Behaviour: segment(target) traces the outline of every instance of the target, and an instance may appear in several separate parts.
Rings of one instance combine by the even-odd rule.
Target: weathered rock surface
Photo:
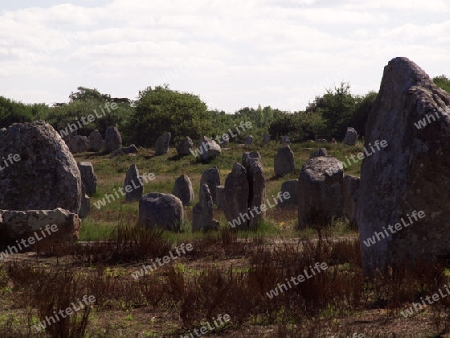
[[[298,220],[299,228],[304,228],[307,226],[312,226],[323,225],[325,222],[333,217],[342,217],[343,211],[343,167],[342,162],[331,156],[325,156],[309,159],[303,166],[299,176],[298,203]],[[334,169],[330,176],[330,168]]]
[[[249,190],[248,209],[253,210],[255,206],[260,210],[262,205],[265,203],[265,184],[264,169],[262,164],[261,157],[258,151],[254,151],[252,152],[247,152],[243,154],[242,164],[245,168],[247,172],[249,186]],[[253,217],[250,218],[249,225],[250,228],[255,229],[258,225],[265,217],[265,210],[253,213]]]
[[[91,196],[96,193],[97,182],[97,178],[94,172],[94,169],[91,162],[79,162],[77,164],[80,172],[82,183],[84,186],[84,191],[87,195]]]
[[[211,193],[214,204],[217,204],[216,191],[216,186],[220,186],[220,175],[217,166],[213,166],[213,167],[207,169],[203,171],[200,182],[200,188],[203,184],[207,184],[208,187]]]
[[[136,201],[140,200],[143,194],[144,186],[143,178],[139,175],[139,171],[136,164],[132,164],[127,171],[126,176],[124,182],[124,186],[123,190],[125,193],[125,200],[128,202]]]
[[[89,136],[89,150],[96,152],[100,152],[104,147],[105,143],[101,134],[98,130],[95,130],[91,132]]]
[[[204,150],[202,152],[200,155],[201,160],[203,161],[207,161],[221,154],[221,147],[215,142],[216,141],[209,138],[210,137],[203,136],[200,140],[200,148]]]
[[[8,159],[9,154],[20,156],[20,161],[6,162],[10,165],[5,167],[4,160],[0,165],[5,168],[0,171],[0,209],[17,210],[52,210],[59,207],[78,214],[81,202],[82,185],[81,176],[77,164],[65,143],[51,125],[41,121],[32,123],[14,124],[5,129],[0,130],[0,158]]]
[[[169,132],[166,133],[158,137],[155,143],[155,156],[158,156],[163,155],[168,153],[169,149],[169,145],[171,138],[171,133]]]
[[[376,141],[386,140],[387,146],[364,158],[361,169],[361,179],[358,197],[357,220],[360,233],[363,269],[367,273],[371,273],[377,268],[383,268],[392,264],[402,264],[422,259],[432,262],[433,257],[446,256],[450,253],[450,198],[448,193],[450,186],[450,118],[445,112],[450,104],[450,95],[435,85],[430,77],[418,66],[407,58],[398,57],[391,60],[385,68],[379,92],[368,117],[365,135],[365,146],[368,150]],[[403,227],[385,239],[381,239],[375,244],[367,246],[364,242],[376,232],[381,233],[386,227],[409,222],[408,216],[415,212],[425,212],[424,218],[413,219],[412,225]],[[416,125],[418,121],[424,122],[425,126]]]
[[[224,194],[224,186],[222,185],[217,185],[215,190],[216,194],[216,204],[218,208],[223,208]]]
[[[192,232],[200,231],[217,230],[217,222],[213,222],[213,202],[211,194],[209,189],[207,185],[203,184],[200,188],[200,198],[199,203],[196,204],[193,209]]]
[[[313,152],[311,153],[309,158],[311,159],[312,158],[323,156],[328,156],[327,149],[325,148],[320,148],[318,149],[317,149]]]
[[[281,187],[281,191],[282,197],[285,192],[289,193],[289,198],[287,199],[278,199],[278,202],[277,207],[281,208],[292,209],[297,209],[298,207],[298,192],[299,188],[298,183],[298,179],[294,180],[292,180],[283,182]]]
[[[274,159],[274,169],[276,176],[282,176],[294,170],[294,155],[289,145],[286,145],[279,149]]]
[[[79,232],[81,223],[78,215],[62,208],[57,208],[53,210],[29,210],[25,211],[11,210],[0,210],[0,232],[5,236],[7,241],[24,240],[29,241],[29,237],[34,237],[36,243],[42,244],[45,243],[72,243],[77,241],[79,237]]]
[[[105,136],[105,152],[110,153],[122,147],[122,140],[121,135],[117,128],[115,127],[109,127],[106,129]]]
[[[187,156],[191,154],[191,150],[193,150],[194,146],[194,144],[191,138],[187,136],[186,138],[181,141],[180,142],[176,147],[177,152],[179,156]]]
[[[244,214],[247,214],[248,209],[247,208],[249,196],[249,186],[246,168],[239,163],[235,163],[231,172],[227,177],[224,186],[224,195],[223,208],[225,216],[229,222],[233,222],[236,219],[241,219],[241,224],[236,226],[240,230],[248,229],[248,222],[249,218],[248,216],[243,219],[240,217]]]
[[[79,218],[82,219],[86,218],[90,212],[90,197],[86,193],[82,193],[82,196],[80,209],[78,213]]]
[[[344,209],[343,212],[348,218],[351,222],[356,222],[357,201],[359,185],[360,183],[360,178],[348,175],[344,175],[343,184]]]
[[[357,142],[358,138],[358,134],[356,130],[354,128],[350,127],[348,127],[346,133],[343,143],[350,146],[354,146]]]
[[[89,148],[89,141],[87,137],[85,136],[78,135],[74,135],[69,138],[67,144],[72,154],[87,152]]]
[[[186,175],[182,175],[176,179],[173,189],[172,194],[179,198],[182,202],[184,206],[188,206],[192,204],[194,201],[194,192],[190,178]]]
[[[142,197],[139,202],[139,220],[141,224],[149,228],[160,227],[172,231],[179,231],[184,218],[184,214],[183,205],[180,199],[171,194],[157,193],[150,193],[143,196]]]

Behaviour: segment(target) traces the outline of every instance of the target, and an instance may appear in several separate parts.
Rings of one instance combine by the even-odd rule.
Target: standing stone
[[[80,162],[79,161],[78,166],[80,172],[82,183],[83,184],[85,189],[85,193],[90,196],[91,196],[96,193],[97,182],[97,178],[94,172],[94,169],[91,162]]]
[[[213,201],[217,206],[216,190],[216,186],[220,185],[220,175],[217,166],[213,166],[213,167],[207,169],[203,171],[200,182],[200,188],[203,184],[207,184],[212,196]]]
[[[200,188],[200,198],[199,203],[194,206],[193,211],[192,231],[194,232],[198,231],[217,230],[217,222],[213,222],[213,202],[211,194],[209,189],[207,185],[203,184]]]
[[[226,139],[222,139],[221,147],[223,148],[228,147],[229,147],[230,143],[228,138]]]
[[[180,142],[176,147],[177,152],[179,156],[186,156],[191,154],[191,152],[194,148],[194,144],[192,140],[188,135],[186,138],[181,141]]]
[[[284,144],[289,144],[290,142],[289,138],[286,134],[285,136],[281,136],[281,143]]]
[[[364,147],[370,151],[362,162],[360,187],[358,197],[357,221],[360,232],[360,242],[363,270],[368,274],[391,265],[409,263],[413,264],[416,260],[421,259],[432,262],[435,257],[448,256],[450,252],[450,199],[449,195],[450,179],[450,119],[448,115],[450,111],[450,94],[437,87],[429,76],[418,66],[407,58],[398,57],[391,60],[385,68],[379,92],[368,116]],[[367,239],[374,236],[378,232],[379,239],[375,244],[367,246]],[[383,240],[383,233],[389,226],[394,227],[395,234],[388,230],[389,236]],[[416,217],[421,210],[423,218]],[[417,121],[425,123],[421,125]]]
[[[69,149],[72,153],[73,154],[85,152],[89,149],[89,141],[87,137],[85,136],[78,135],[74,135],[69,138],[67,144],[69,148]]]
[[[89,136],[89,149],[95,152],[99,152],[103,149],[104,145],[104,141],[103,138],[101,134],[98,130],[95,130],[91,132]]]
[[[42,121],[32,123],[14,124],[5,129],[0,130],[0,157],[8,161],[7,167],[2,159],[1,166],[5,169],[0,170],[0,209],[19,210],[52,210],[59,207],[74,213],[78,213],[81,204],[82,184],[80,172],[76,162],[65,143],[51,125]]]
[[[215,190],[216,194],[216,204],[218,208],[223,208],[224,194],[224,186],[222,185],[218,185]]]
[[[278,176],[282,176],[294,170],[294,155],[289,145],[286,145],[279,149],[279,150],[274,159],[274,167],[275,175]]]
[[[221,147],[213,140],[205,136],[203,136],[200,140],[200,148],[203,152],[199,155],[202,161],[207,161],[221,154]]]
[[[246,169],[240,163],[235,163],[231,172],[227,177],[225,182],[223,208],[225,216],[229,222],[230,226],[235,227],[239,230],[244,230],[248,229],[248,222],[250,219],[247,208],[249,195],[249,186]]]
[[[86,218],[90,212],[90,196],[84,193],[83,192],[82,196],[80,209],[78,213],[79,218],[82,219]]]
[[[107,153],[110,153],[122,147],[122,140],[121,135],[117,128],[115,127],[109,127],[106,129],[105,136],[105,149]]]
[[[253,142],[253,137],[254,136],[250,135],[246,137],[244,143],[247,145],[251,145]]]
[[[171,194],[157,193],[150,193],[143,196],[142,197],[139,202],[139,220],[142,225],[148,228],[160,227],[167,230],[174,231],[179,231],[184,218],[184,214],[183,205],[180,199]]]
[[[169,149],[169,145],[171,137],[171,133],[169,132],[166,133],[158,137],[155,143],[155,156],[158,156],[163,155],[168,153]]]
[[[271,137],[269,136],[271,135],[266,133],[263,138],[263,143],[268,144],[266,143],[270,143]]]
[[[358,138],[358,134],[354,128],[350,127],[348,127],[346,133],[343,143],[350,146],[354,146],[357,142]]]
[[[328,156],[327,149],[325,148],[318,148],[320,149],[316,149],[313,153],[311,153],[309,158],[311,159],[311,158],[323,156]]]
[[[360,182],[360,178],[348,175],[344,175],[343,186],[344,206],[343,213],[347,216],[351,223],[356,223],[357,203],[358,191]]]
[[[265,210],[261,210],[261,206],[265,203],[265,186],[264,169],[262,164],[261,157],[258,151],[254,151],[252,152],[243,154],[242,164],[245,168],[247,172],[249,187],[249,191],[248,208],[252,211],[256,207],[258,211],[253,211],[253,215],[250,214],[251,217],[249,223],[249,227],[252,229],[256,229],[260,222],[264,219],[265,215]]]
[[[298,179],[295,180],[292,180],[283,182],[281,188],[281,195],[283,196],[284,193],[289,193],[289,197],[288,199],[284,199],[278,200],[277,208],[295,209],[298,208],[298,192],[299,188],[298,183]]]
[[[136,201],[140,200],[143,194],[143,190],[144,186],[143,181],[141,176],[139,176],[139,171],[136,164],[132,164],[127,171],[126,176],[124,182],[125,200],[128,202]]]
[[[331,156],[325,157],[316,157],[308,160],[303,166],[299,178],[298,203],[298,223],[300,229],[310,226],[323,226],[327,221],[333,217],[341,217],[343,213],[343,167],[342,162]]]
[[[176,179],[172,194],[179,198],[182,202],[184,206],[188,206],[192,204],[194,200],[194,192],[190,178],[186,175],[182,175]]]

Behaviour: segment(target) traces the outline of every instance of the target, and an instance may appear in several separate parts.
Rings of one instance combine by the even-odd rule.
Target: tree
[[[433,82],[438,86],[449,93],[450,93],[450,79],[445,75],[441,75],[433,78]]]

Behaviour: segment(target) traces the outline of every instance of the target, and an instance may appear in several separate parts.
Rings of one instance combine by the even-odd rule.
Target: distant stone
[[[203,161],[207,161],[216,157],[220,155],[221,153],[221,147],[213,140],[208,137],[204,136],[200,139],[200,149],[202,149],[202,153],[200,155],[201,160]]]
[[[127,171],[126,176],[124,182],[124,186],[123,190],[125,193],[125,200],[128,202],[136,201],[140,200],[143,194],[144,187],[142,178],[139,174],[139,171],[136,164],[132,164]]]
[[[289,144],[290,142],[290,141],[288,136],[281,136],[281,143],[284,144]]]
[[[73,156],[60,136],[51,125],[42,121],[32,123],[14,124],[0,131],[0,158],[9,159],[7,167],[2,159],[1,165],[4,169],[0,170],[0,209],[19,210],[52,210],[59,207],[74,213],[78,213],[81,204],[82,184],[80,172]]]
[[[286,199],[284,198],[278,201],[277,207],[279,208],[294,209],[298,208],[298,179],[294,180],[291,180],[283,182],[281,188],[281,196],[285,196],[284,193],[289,193],[289,198]]]
[[[71,136],[68,141],[68,146],[70,151],[74,154],[80,153],[87,152],[89,148],[89,141],[87,137],[79,135],[74,135],[76,136]]]
[[[248,152],[244,152],[242,158],[242,166],[243,164],[247,171],[251,164],[251,162],[257,160],[262,161],[261,157],[259,152],[255,150],[256,151]]]
[[[325,139],[316,139],[315,142],[318,143],[327,143],[329,142]]]
[[[217,166],[213,166],[203,171],[200,182],[200,188],[203,184],[207,184],[208,187],[211,193],[212,198],[214,203],[217,204],[216,191],[216,186],[220,185],[220,174],[218,169]]]
[[[181,200],[184,206],[188,206],[192,204],[194,201],[194,192],[190,178],[186,175],[182,175],[176,179],[173,189],[172,194],[177,197]]]
[[[105,143],[101,134],[98,130],[95,130],[91,132],[89,136],[89,150],[96,152],[100,152],[104,147],[104,145]]]
[[[203,184],[200,188],[200,198],[199,203],[194,206],[193,211],[192,231],[194,232],[199,231],[218,230],[216,221],[213,224],[213,202],[211,194],[209,189],[207,185]]]
[[[256,229],[257,227],[265,217],[265,210],[260,210],[261,206],[265,203],[265,184],[264,169],[262,164],[261,157],[258,151],[254,151],[250,153],[244,153],[242,163],[245,168],[247,172],[248,181],[249,185],[249,191],[248,208],[253,211],[255,207],[258,208],[259,212],[253,212],[253,216],[252,214],[249,221],[249,228]]]
[[[247,145],[249,145],[253,144],[253,137],[254,136],[250,135],[245,138],[245,142],[243,142]]]
[[[194,148],[194,144],[192,140],[188,135],[186,138],[181,141],[180,142],[176,147],[177,152],[179,156],[187,156],[191,154],[191,152]]]
[[[358,138],[358,134],[354,128],[350,127],[348,127],[346,133],[343,143],[350,146],[354,146],[357,142]]]
[[[263,143],[268,144],[266,143],[270,143],[271,139],[270,134],[268,134],[266,133],[263,138]]]
[[[278,176],[282,176],[294,170],[294,155],[289,145],[286,145],[279,149],[279,150],[275,157],[274,162],[274,167],[275,175]]]
[[[299,177],[298,202],[298,224],[300,229],[309,226],[313,227],[318,226],[322,226],[333,217],[337,218],[342,217],[343,211],[343,167],[342,162],[331,156],[310,158],[303,166]]]
[[[352,223],[356,222],[357,209],[358,189],[359,191],[360,178],[348,175],[344,175],[343,184],[344,209],[343,211],[344,213]]]
[[[311,153],[309,158],[311,159],[312,158],[323,156],[328,156],[327,149],[325,148],[319,148],[317,149],[313,152]]]
[[[91,162],[78,162],[80,163],[77,163],[80,173],[83,186],[84,185],[85,189],[85,193],[90,196],[91,196],[96,193],[97,182],[97,178],[94,172],[94,169]]]
[[[167,230],[174,231],[179,231],[184,218],[184,214],[183,205],[180,199],[171,194],[157,193],[151,193],[143,196],[139,202],[139,220],[142,225],[148,228],[160,227]]]
[[[133,144],[132,145],[118,149],[111,153],[110,158],[112,158],[118,156],[126,155],[136,153],[138,153],[138,151],[137,147]]]
[[[240,230],[244,230],[248,229],[248,223],[249,217],[247,213],[248,212],[249,188],[247,173],[246,169],[240,163],[235,163],[231,172],[227,177],[225,182],[223,207],[224,213],[231,226]],[[244,213],[248,217],[242,216]]]
[[[155,156],[160,156],[168,153],[169,149],[169,145],[171,138],[171,133],[169,132],[166,133],[158,137],[155,143]]]
[[[122,140],[121,135],[117,128],[115,127],[109,127],[106,129],[105,136],[105,152],[110,153],[122,147]]]

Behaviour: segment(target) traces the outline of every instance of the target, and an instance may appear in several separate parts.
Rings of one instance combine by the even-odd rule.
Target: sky
[[[415,62],[432,77],[443,74],[450,75],[450,0],[335,0],[83,0],[79,1],[61,0],[0,0],[0,96],[27,103],[50,103],[69,102],[69,95],[80,86],[96,89],[113,97],[127,97],[135,100],[141,91],[154,86],[168,84],[171,89],[198,95],[211,108],[233,113],[243,107],[269,106],[287,111],[302,110],[319,95],[343,82],[349,82],[352,94],[363,95],[372,90],[378,91],[384,67],[393,57],[404,56]]]

